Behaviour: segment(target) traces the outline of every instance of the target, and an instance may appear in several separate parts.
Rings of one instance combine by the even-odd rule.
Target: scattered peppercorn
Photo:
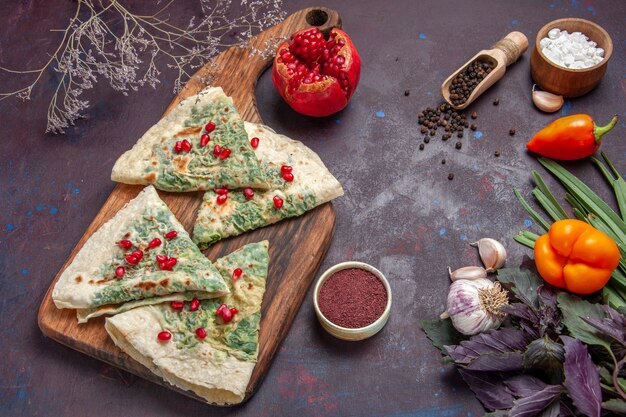
[[[457,133],[457,137],[459,138],[462,138],[463,137],[463,133],[464,132],[460,131]]]
[[[454,179],[454,175],[453,173],[449,173],[448,178],[449,180],[453,180]]]
[[[501,154],[499,150],[496,150],[494,154],[496,156],[494,157],[499,157]]]
[[[426,144],[430,142],[430,138],[427,136],[425,137],[424,138],[424,143],[426,143]]]
[[[497,104],[498,106],[500,101],[499,98],[497,98],[493,101],[493,105],[497,106]]]
[[[471,117],[472,119],[476,119],[478,115],[476,111],[475,111],[471,113]]]
[[[404,94],[405,96],[409,96],[410,95],[410,91],[409,90],[405,90]]]
[[[476,131],[477,130],[477,126],[476,124],[472,124],[471,123],[470,128],[472,131]]]
[[[441,164],[445,165],[446,164],[446,160],[444,159],[442,159]]]
[[[420,144],[419,145],[419,150],[424,150],[424,144],[422,143]]]
[[[457,149],[461,149],[462,145],[462,143],[460,142],[456,142],[455,147]]]
[[[517,131],[513,128],[512,127],[509,131],[509,135],[512,136],[514,136],[516,132]]]

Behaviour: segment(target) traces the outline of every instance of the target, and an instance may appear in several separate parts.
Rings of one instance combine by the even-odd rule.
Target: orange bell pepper
[[[613,271],[618,265],[620,258],[619,248],[611,238],[599,230],[580,220],[569,219],[554,222],[548,232],[537,239],[534,246],[535,262],[539,273],[544,280],[556,287],[566,289],[575,294],[590,294],[603,288],[610,278]]]

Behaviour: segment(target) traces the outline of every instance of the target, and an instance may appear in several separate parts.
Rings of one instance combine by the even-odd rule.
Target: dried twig
[[[229,18],[233,0],[199,0],[203,15],[199,18],[192,17],[185,28],[179,27],[169,22],[167,12],[175,0],[171,0],[152,15],[141,15],[133,13],[117,0],[77,0],[75,13],[64,30],[62,40],[46,64],[38,69],[20,71],[0,66],[0,70],[9,73],[36,77],[29,84],[14,91],[0,93],[0,101],[13,96],[29,101],[33,90],[45,72],[51,68],[60,74],[60,79],[49,106],[46,132],[62,133],[78,119],[83,117],[83,111],[89,107],[89,102],[80,98],[83,92],[91,88],[103,76],[114,90],[127,94],[147,85],[154,88],[159,81],[160,69],[165,65],[177,73],[174,83],[174,93],[178,92],[196,69],[204,65],[225,48],[237,44],[249,47],[248,42],[254,34],[281,21],[285,14],[281,9],[283,0],[239,0],[243,13],[233,18]],[[252,51],[260,55],[271,53],[269,48]]]

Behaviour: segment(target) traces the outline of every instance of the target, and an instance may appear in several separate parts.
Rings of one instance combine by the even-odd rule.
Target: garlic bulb
[[[484,268],[475,266],[466,266],[453,271],[448,267],[450,279],[453,281],[464,279],[470,280],[482,278],[487,278],[487,272]]]
[[[553,94],[545,91],[535,91],[535,85],[533,85],[532,92],[532,100],[536,107],[545,112],[551,113],[559,110],[564,104],[564,100],[562,96]]]
[[[498,328],[506,316],[499,308],[508,304],[507,292],[501,288],[500,284],[484,278],[472,280],[459,280],[452,283],[449,290],[447,300],[447,311],[441,315],[441,319],[450,317],[453,325],[460,333],[467,335],[474,335],[489,330]]]
[[[506,251],[503,245],[497,240],[489,238],[483,238],[478,241],[470,244],[473,246],[478,246],[479,254],[487,272],[493,272],[503,266],[506,260]]]

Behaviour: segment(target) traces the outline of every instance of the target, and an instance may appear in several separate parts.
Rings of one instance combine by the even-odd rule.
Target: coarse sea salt
[[[565,30],[561,30],[558,28],[553,28],[548,32],[548,36],[540,40],[540,45],[542,52],[549,60],[562,67],[573,69],[582,69],[594,66],[601,62],[604,58],[604,48],[597,48],[597,43],[590,40],[587,36],[580,32],[575,32],[569,33]]]

